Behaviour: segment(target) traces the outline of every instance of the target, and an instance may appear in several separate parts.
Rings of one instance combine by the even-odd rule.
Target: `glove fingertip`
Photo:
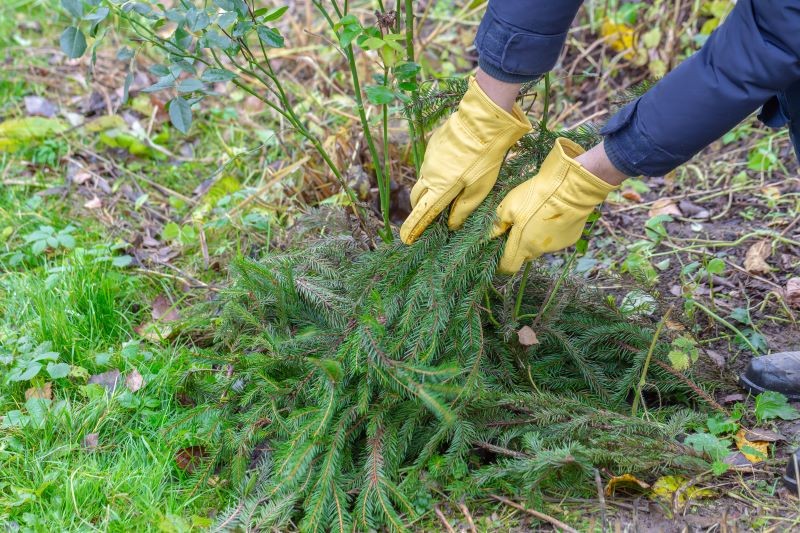
[[[509,225],[501,221],[499,221],[494,223],[490,237],[492,240],[506,233],[508,229]]]

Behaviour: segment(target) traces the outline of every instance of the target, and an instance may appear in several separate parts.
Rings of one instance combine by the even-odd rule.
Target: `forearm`
[[[554,67],[566,38],[567,32],[583,0],[490,0],[477,34],[475,45],[479,53],[479,64],[482,71],[495,80],[512,84],[518,84],[537,79]]]
[[[800,78],[800,4],[793,0],[739,0],[731,15],[712,35],[702,49],[673,70],[644,95],[618,112],[601,132],[605,135],[604,151],[617,169],[628,175],[662,175],[681,164],[736,125],[778,92],[784,89]]]

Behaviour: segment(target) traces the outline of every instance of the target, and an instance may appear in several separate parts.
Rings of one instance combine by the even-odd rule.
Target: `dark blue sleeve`
[[[566,38],[568,30],[583,0],[489,0],[487,11],[481,22],[475,42],[479,55],[479,64],[482,70],[494,78],[503,81],[514,83],[520,83],[536,79],[554,67]]]
[[[603,129],[606,151],[613,164],[621,171],[629,175],[661,176],[689,159],[700,150],[721,136],[773,97],[800,79],[800,2],[796,0],[738,0],[732,12],[701,49],[668,74],[643,96],[620,110]]]

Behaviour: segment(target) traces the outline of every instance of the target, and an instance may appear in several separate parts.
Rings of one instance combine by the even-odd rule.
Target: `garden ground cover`
[[[32,530],[201,530],[212,526],[220,513],[236,502],[240,487],[208,467],[208,420],[187,417],[198,408],[183,389],[186,378],[200,372],[233,372],[232,368],[207,364],[220,291],[229,285],[228,264],[238,256],[261,257],[269,250],[287,248],[320,231],[295,224],[310,206],[345,204],[335,182],[304,144],[252,96],[233,90],[215,106],[204,106],[187,136],[171,128],[161,95],[142,93],[153,58],[144,55],[127,105],[120,105],[124,65],[113,51],[101,50],[91,76],[86,61],[67,60],[58,49],[58,36],[70,18],[57,1],[13,0],[0,7],[0,45],[7,72],[0,80],[0,117],[6,121],[51,115],[69,125],[23,142],[19,150],[0,151],[0,369],[0,524]],[[679,337],[683,327],[699,342],[697,353],[721,384],[712,394],[728,411],[742,410],[745,423],[778,432],[787,440],[768,445],[766,461],[718,476],[707,474],[690,480],[714,497],[693,492],[688,501],[649,499],[645,490],[603,504],[609,520],[630,527],[710,527],[727,519],[741,527],[789,529],[797,523],[796,500],[780,488],[777,475],[798,440],[797,421],[755,420],[756,406],[736,386],[733,378],[755,352],[798,349],[797,298],[790,290],[800,271],[797,168],[786,132],[772,132],[749,120],[674,174],[649,180],[633,180],[608,203],[572,273],[597,285],[619,305],[648,306],[644,293],[630,292],[631,279],[673,306],[682,319],[669,325]],[[583,11],[553,83],[553,124],[569,128],[587,119],[602,121],[618,95],[694,50],[726,2],[704,2],[673,14],[685,30],[683,38],[670,37],[658,14],[667,7],[658,2],[646,9],[623,3],[611,13]],[[312,126],[351,171],[348,176],[366,202],[376,202],[368,154],[357,130],[340,57],[319,34],[321,23],[299,4],[289,12],[284,32],[291,37],[280,58]],[[453,75],[474,65],[468,45],[481,11],[443,3],[424,4],[421,49],[427,76]],[[484,501],[468,506],[433,496],[415,527],[427,530],[443,527],[442,520],[465,530],[473,520],[478,529],[532,528],[536,519],[502,502]],[[552,493],[535,507],[580,529],[600,528],[600,499],[563,499]],[[400,125],[392,129],[391,160],[396,189],[391,219],[402,221],[413,175]],[[642,39],[663,45],[643,59],[617,49],[603,22],[606,18],[638,29]],[[542,261],[542,267],[557,273],[570,255],[559,253]],[[608,45],[586,51],[605,31]],[[355,7],[366,22],[372,14],[367,5]],[[532,103],[531,116],[542,110],[540,97]],[[621,472],[602,472],[604,485]]]

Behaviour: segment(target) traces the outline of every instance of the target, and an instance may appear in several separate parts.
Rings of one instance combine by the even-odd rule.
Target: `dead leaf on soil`
[[[180,316],[178,312],[168,298],[162,294],[153,299],[151,315],[154,320],[164,322],[169,322],[179,320]]]
[[[711,217],[710,211],[702,207],[687,200],[681,200],[678,205],[680,211],[687,217],[698,220],[705,220]]]
[[[612,496],[618,488],[621,489],[632,488],[637,491],[644,490],[651,488],[649,484],[640,480],[631,474],[624,474],[619,476],[613,476],[607,484],[604,491],[606,496]]]
[[[642,198],[639,193],[632,189],[626,189],[622,191],[621,196],[626,199],[633,202],[638,203],[642,203]]]
[[[750,246],[746,254],[744,261],[744,267],[747,272],[753,274],[765,274],[770,271],[770,267],[765,260],[771,255],[772,251],[771,242],[766,239],[757,242]]]
[[[724,458],[722,462],[728,465],[735,470],[752,470],[752,464],[745,456],[742,452],[737,451],[730,453]]]
[[[98,209],[102,207],[102,202],[100,198],[96,196],[93,197],[93,198],[84,203],[84,208],[94,210],[94,209]]]
[[[655,201],[648,213],[649,217],[653,217],[661,215],[682,216],[683,214],[673,200],[663,198]]]
[[[86,435],[82,441],[83,448],[87,451],[94,451],[98,448],[99,444],[99,433],[91,433]]]
[[[777,200],[781,198],[782,192],[780,188],[776,186],[766,186],[761,189],[761,192],[768,198],[772,200]]]
[[[128,389],[132,392],[136,392],[141,389],[144,385],[144,381],[143,377],[135,367],[125,378],[125,383]]]
[[[670,330],[682,332],[686,330],[686,329],[685,325],[677,321],[667,318],[665,322],[665,324]]]
[[[759,463],[766,459],[768,455],[769,442],[763,441],[751,441],[746,438],[747,433],[745,429],[740,429],[735,436],[736,445],[740,452],[752,463]]]
[[[26,401],[32,398],[41,399],[47,399],[51,400],[53,398],[52,391],[52,383],[48,382],[41,387],[31,387],[25,391],[25,397]]]
[[[745,434],[745,438],[750,441],[775,442],[782,441],[786,441],[786,437],[779,433],[766,429],[759,428],[748,431]]]
[[[734,393],[725,396],[721,399],[721,403],[726,404],[735,402],[744,401],[745,399],[745,395],[740,393]]]
[[[724,356],[718,352],[714,350],[705,350],[705,354],[713,361],[716,366],[720,368],[725,368],[726,360]]]
[[[40,116],[48,118],[52,118],[57,112],[57,106],[45,98],[38,96],[26,96],[24,99],[24,103],[27,115],[32,116]]]
[[[800,307],[800,277],[793,277],[788,280],[786,286],[786,300],[789,305],[795,307]]]
[[[536,334],[532,328],[528,326],[523,326],[518,332],[518,339],[521,345],[526,347],[534,345],[539,344],[539,342]]]
[[[97,384],[105,388],[108,394],[112,394],[120,384],[121,379],[121,375],[120,371],[116,369],[113,369],[101,374],[89,376],[88,384]]]
[[[175,461],[180,469],[190,474],[195,471],[202,461],[208,454],[203,446],[188,446],[178,451],[175,456]]]
[[[85,183],[90,180],[93,176],[88,172],[84,171],[80,171],[70,178],[72,182],[77,185],[81,185]]]

